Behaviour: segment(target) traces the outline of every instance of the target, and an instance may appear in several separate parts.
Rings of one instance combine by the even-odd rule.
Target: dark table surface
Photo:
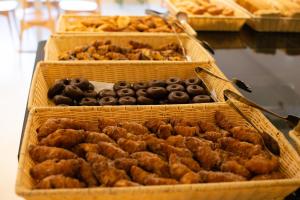
[[[214,57],[217,64],[227,77],[231,78],[235,77],[240,79],[251,85],[253,91],[251,94],[240,91],[248,98],[271,110],[284,115],[291,114],[300,116],[300,34],[292,33],[262,33],[256,32],[245,26],[240,32],[198,32],[198,38],[206,41],[215,49],[215,53]],[[267,116],[275,126],[283,132],[288,138],[287,133],[290,129],[284,121],[272,118]],[[36,62],[43,59],[44,53],[43,49],[46,41],[41,41],[38,46]],[[287,197],[287,199],[292,200],[300,199],[299,191]],[[26,111],[24,122],[24,127],[27,120],[28,111]],[[22,142],[23,134],[20,143]]]

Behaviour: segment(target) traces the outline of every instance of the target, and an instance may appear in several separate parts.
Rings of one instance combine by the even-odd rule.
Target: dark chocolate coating
[[[185,89],[182,85],[178,84],[170,84],[172,85],[168,85],[166,88],[166,89],[168,92],[177,91],[185,91]]]
[[[49,88],[48,93],[48,95],[47,93],[49,99],[51,99],[56,95],[60,94],[64,89],[65,87],[64,83],[60,80],[59,81],[55,81],[55,83]]]
[[[179,104],[188,103],[189,101],[189,97],[187,93],[186,92],[178,91],[174,91],[172,92],[168,95],[168,99],[170,103]]]
[[[157,99],[161,99],[167,96],[168,93],[166,89],[162,87],[151,87],[147,89],[147,93],[150,98]]]
[[[116,92],[112,90],[108,89],[104,89],[99,92],[99,97],[101,98],[111,96],[112,97],[116,97]]]
[[[80,106],[97,106],[98,104],[97,100],[95,98],[85,97],[84,99],[83,97],[79,103]]]
[[[98,97],[98,93],[96,91],[92,90],[88,90],[83,92],[85,97],[89,97],[96,98]]]
[[[191,85],[199,85],[203,82],[198,78],[189,78],[191,79],[186,79],[184,82],[186,86]]]
[[[186,89],[189,95],[193,96],[202,95],[206,93],[204,88],[198,85],[188,85]]]
[[[117,100],[116,98],[111,96],[106,96],[108,97],[104,97],[99,100],[99,104],[102,106],[109,105],[117,105]]]
[[[165,87],[166,86],[166,82],[161,80],[152,80],[150,81],[149,82],[149,87]]]
[[[120,105],[135,105],[136,103],[136,98],[129,96],[123,96],[125,97],[120,97],[118,101]]]
[[[206,95],[198,95],[194,97],[192,101],[194,103],[206,103],[211,102],[211,100],[210,96]]]
[[[137,103],[141,105],[153,105],[154,104],[154,100],[150,98],[143,96],[139,96],[137,99]]]
[[[77,86],[71,85],[67,85],[64,90],[63,93],[64,95],[69,97],[73,99],[79,99],[83,97],[84,95],[83,91],[79,88]]]
[[[168,85],[175,84],[182,84],[182,80],[180,78],[176,77],[170,77],[170,78],[166,80],[166,84]]]
[[[147,96],[147,90],[145,89],[140,89],[136,91],[136,95],[139,96]]]
[[[134,97],[135,95],[135,91],[129,88],[123,88],[125,89],[121,89],[117,91],[117,95],[120,97],[126,96],[130,96]]]
[[[88,90],[94,90],[95,88],[93,84],[91,83],[89,83]]]
[[[69,106],[73,105],[73,100],[71,98],[61,95],[56,95],[55,97],[54,95],[53,101],[56,105],[60,105],[62,104],[67,105],[71,105]]]
[[[90,82],[86,79],[84,78],[75,78],[71,79],[71,80],[70,84],[73,85],[77,86],[79,88],[84,91],[89,89]]]
[[[144,82],[135,82],[137,83],[133,83],[133,89],[135,90],[144,89],[148,88],[148,83]]]
[[[125,81],[117,81],[119,82],[115,83],[113,87],[115,91],[116,90],[117,91],[118,90],[126,88],[131,88],[131,85]]]

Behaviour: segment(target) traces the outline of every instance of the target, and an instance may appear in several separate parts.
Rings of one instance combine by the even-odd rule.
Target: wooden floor
[[[0,102],[0,158],[1,162],[0,167],[0,200],[11,200],[22,199],[15,195],[14,189],[16,174],[18,165],[17,155],[21,131],[28,93],[35,57],[35,50],[39,40],[47,39],[50,34],[47,30],[36,28],[26,31],[24,37],[23,49],[30,52],[18,53],[18,40],[16,30],[14,30],[13,36],[10,35],[6,18],[0,16],[0,95],[1,93]],[[159,0],[144,4],[136,3],[139,1],[133,0],[127,0],[131,5],[122,5],[114,3],[116,1],[109,1],[105,0],[103,7],[103,15],[124,15],[132,13],[136,15],[142,15],[145,8],[155,8],[159,7]],[[20,18],[20,12],[16,13]]]

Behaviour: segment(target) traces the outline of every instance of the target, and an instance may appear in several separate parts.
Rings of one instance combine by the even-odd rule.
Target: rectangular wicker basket
[[[246,22],[246,21],[249,17],[246,13],[240,10],[239,6],[232,4],[227,2],[227,0],[214,0],[212,1],[222,5],[225,5],[231,8],[235,11],[235,16],[227,16],[229,17],[222,16],[209,16],[193,15],[189,15],[189,19],[188,21],[189,23],[195,30],[200,31],[239,31]],[[168,9],[173,15],[179,12],[179,9],[173,4],[174,0],[166,0]]]
[[[56,33],[59,34],[82,34],[87,33],[86,31],[67,31],[68,26],[70,21],[72,22],[87,21],[91,20],[95,21],[100,20],[105,20],[110,18],[113,16],[104,16],[94,15],[84,16],[76,15],[64,14],[59,17],[57,25],[57,29]],[[156,33],[150,32],[110,32],[108,33],[113,35],[132,34],[139,34],[155,36],[156,35],[172,35],[175,33],[154,32]],[[193,28],[188,24],[184,24],[183,26],[188,33],[192,35],[197,35],[197,34]],[[134,19],[138,18],[145,18],[145,16],[131,16],[129,17]],[[89,33],[100,34],[106,34],[109,32],[88,32]]]
[[[51,117],[67,117],[83,121],[97,122],[97,117],[104,117],[121,120],[128,120],[138,122],[143,122],[148,119],[153,118],[164,119],[170,117],[183,117],[186,119],[201,119],[213,122],[215,111],[220,110],[225,113],[229,120],[233,120],[242,125],[248,125],[230,106],[225,103],[218,103],[216,104],[195,105],[158,107],[125,107],[121,110],[114,107],[96,107],[64,108],[60,107],[48,108],[36,108],[31,110],[29,116],[26,127],[23,143],[21,147],[20,158],[16,186],[16,193],[28,200],[79,200],[83,199],[90,200],[117,200],[121,199],[126,200],[152,200],[156,199],[169,200],[183,200],[206,199],[223,200],[236,199],[251,200],[282,199],[300,186],[300,159],[296,152],[281,133],[259,112],[253,109],[243,106],[239,107],[253,122],[256,126],[272,135],[278,142],[281,149],[280,166],[280,170],[289,178],[280,180],[255,181],[243,182],[219,183],[166,186],[147,186],[124,188],[107,188],[71,189],[41,190],[33,190],[33,181],[29,173],[30,168],[34,165],[28,154],[28,149],[29,145],[37,143],[36,130],[45,120]]]
[[[57,79],[81,77],[87,78],[89,80],[93,81],[114,83],[121,80],[132,82],[141,81],[148,81],[156,79],[161,80],[171,77],[178,77],[184,79],[195,77],[194,69],[197,65],[188,63],[184,64],[158,64],[154,63],[150,64],[135,64],[131,63],[117,64],[93,63],[88,64],[84,63],[71,63],[49,62],[40,62],[37,66],[36,70],[34,74],[30,91],[28,106],[29,109],[36,107],[55,106],[52,102],[48,100],[47,95],[48,89]],[[238,92],[231,84],[215,78],[203,73],[202,78],[209,91],[214,94],[218,101],[224,101],[223,92],[226,88]],[[211,63],[212,64],[201,64],[202,67],[206,67],[215,74],[220,76],[226,78],[224,75],[215,64]]]
[[[175,35],[163,36],[155,36],[136,34],[109,35],[81,34],[70,34],[66,35],[52,35],[48,40],[45,47],[45,61],[58,61],[58,57],[60,53],[70,50],[78,46],[88,44],[96,40],[111,40],[112,44],[120,46],[127,47],[130,40],[149,44],[156,48],[170,43],[171,42],[179,43],[178,38],[179,38],[183,45],[186,51],[187,56],[191,57],[191,61],[147,61],[143,60],[131,61],[129,62],[136,63],[181,63],[192,62],[197,63],[201,62],[205,63],[214,61],[213,57],[198,43],[191,39],[185,35],[181,35],[177,37]],[[88,61],[59,61],[62,62],[89,62],[87,63],[96,62],[126,63],[130,61],[125,60],[93,61]]]
[[[240,6],[244,13],[247,13],[250,17],[247,21],[247,25],[248,25],[255,30],[261,32],[300,32],[300,20],[298,17],[297,19],[286,17],[262,17],[254,15],[244,8]],[[234,1],[235,0],[226,0],[229,2],[233,4],[238,4],[232,1]]]

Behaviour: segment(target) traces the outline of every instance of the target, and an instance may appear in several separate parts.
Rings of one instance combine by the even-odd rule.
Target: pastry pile
[[[272,155],[265,149],[262,138],[254,129],[236,124],[228,120],[224,114],[218,111],[215,114],[215,123],[199,120],[192,120],[177,118],[170,118],[165,120],[153,119],[141,123],[120,121],[99,117],[97,125],[68,118],[50,118],[43,123],[37,131],[38,144],[29,146],[29,154],[34,163],[30,170],[30,175],[35,180],[34,189],[41,189],[96,187],[123,187],[149,185],[169,185],[238,181],[276,179],[285,178],[279,170],[279,160],[276,156]]]
[[[186,59],[183,54],[183,50],[179,44],[175,43],[171,43],[162,46],[158,48],[154,48],[149,44],[133,41],[129,41],[129,47],[123,47],[112,44],[110,40],[106,41],[102,41],[96,40],[90,44],[79,46],[73,49],[63,53],[59,55],[59,60],[157,60],[182,61]]]

